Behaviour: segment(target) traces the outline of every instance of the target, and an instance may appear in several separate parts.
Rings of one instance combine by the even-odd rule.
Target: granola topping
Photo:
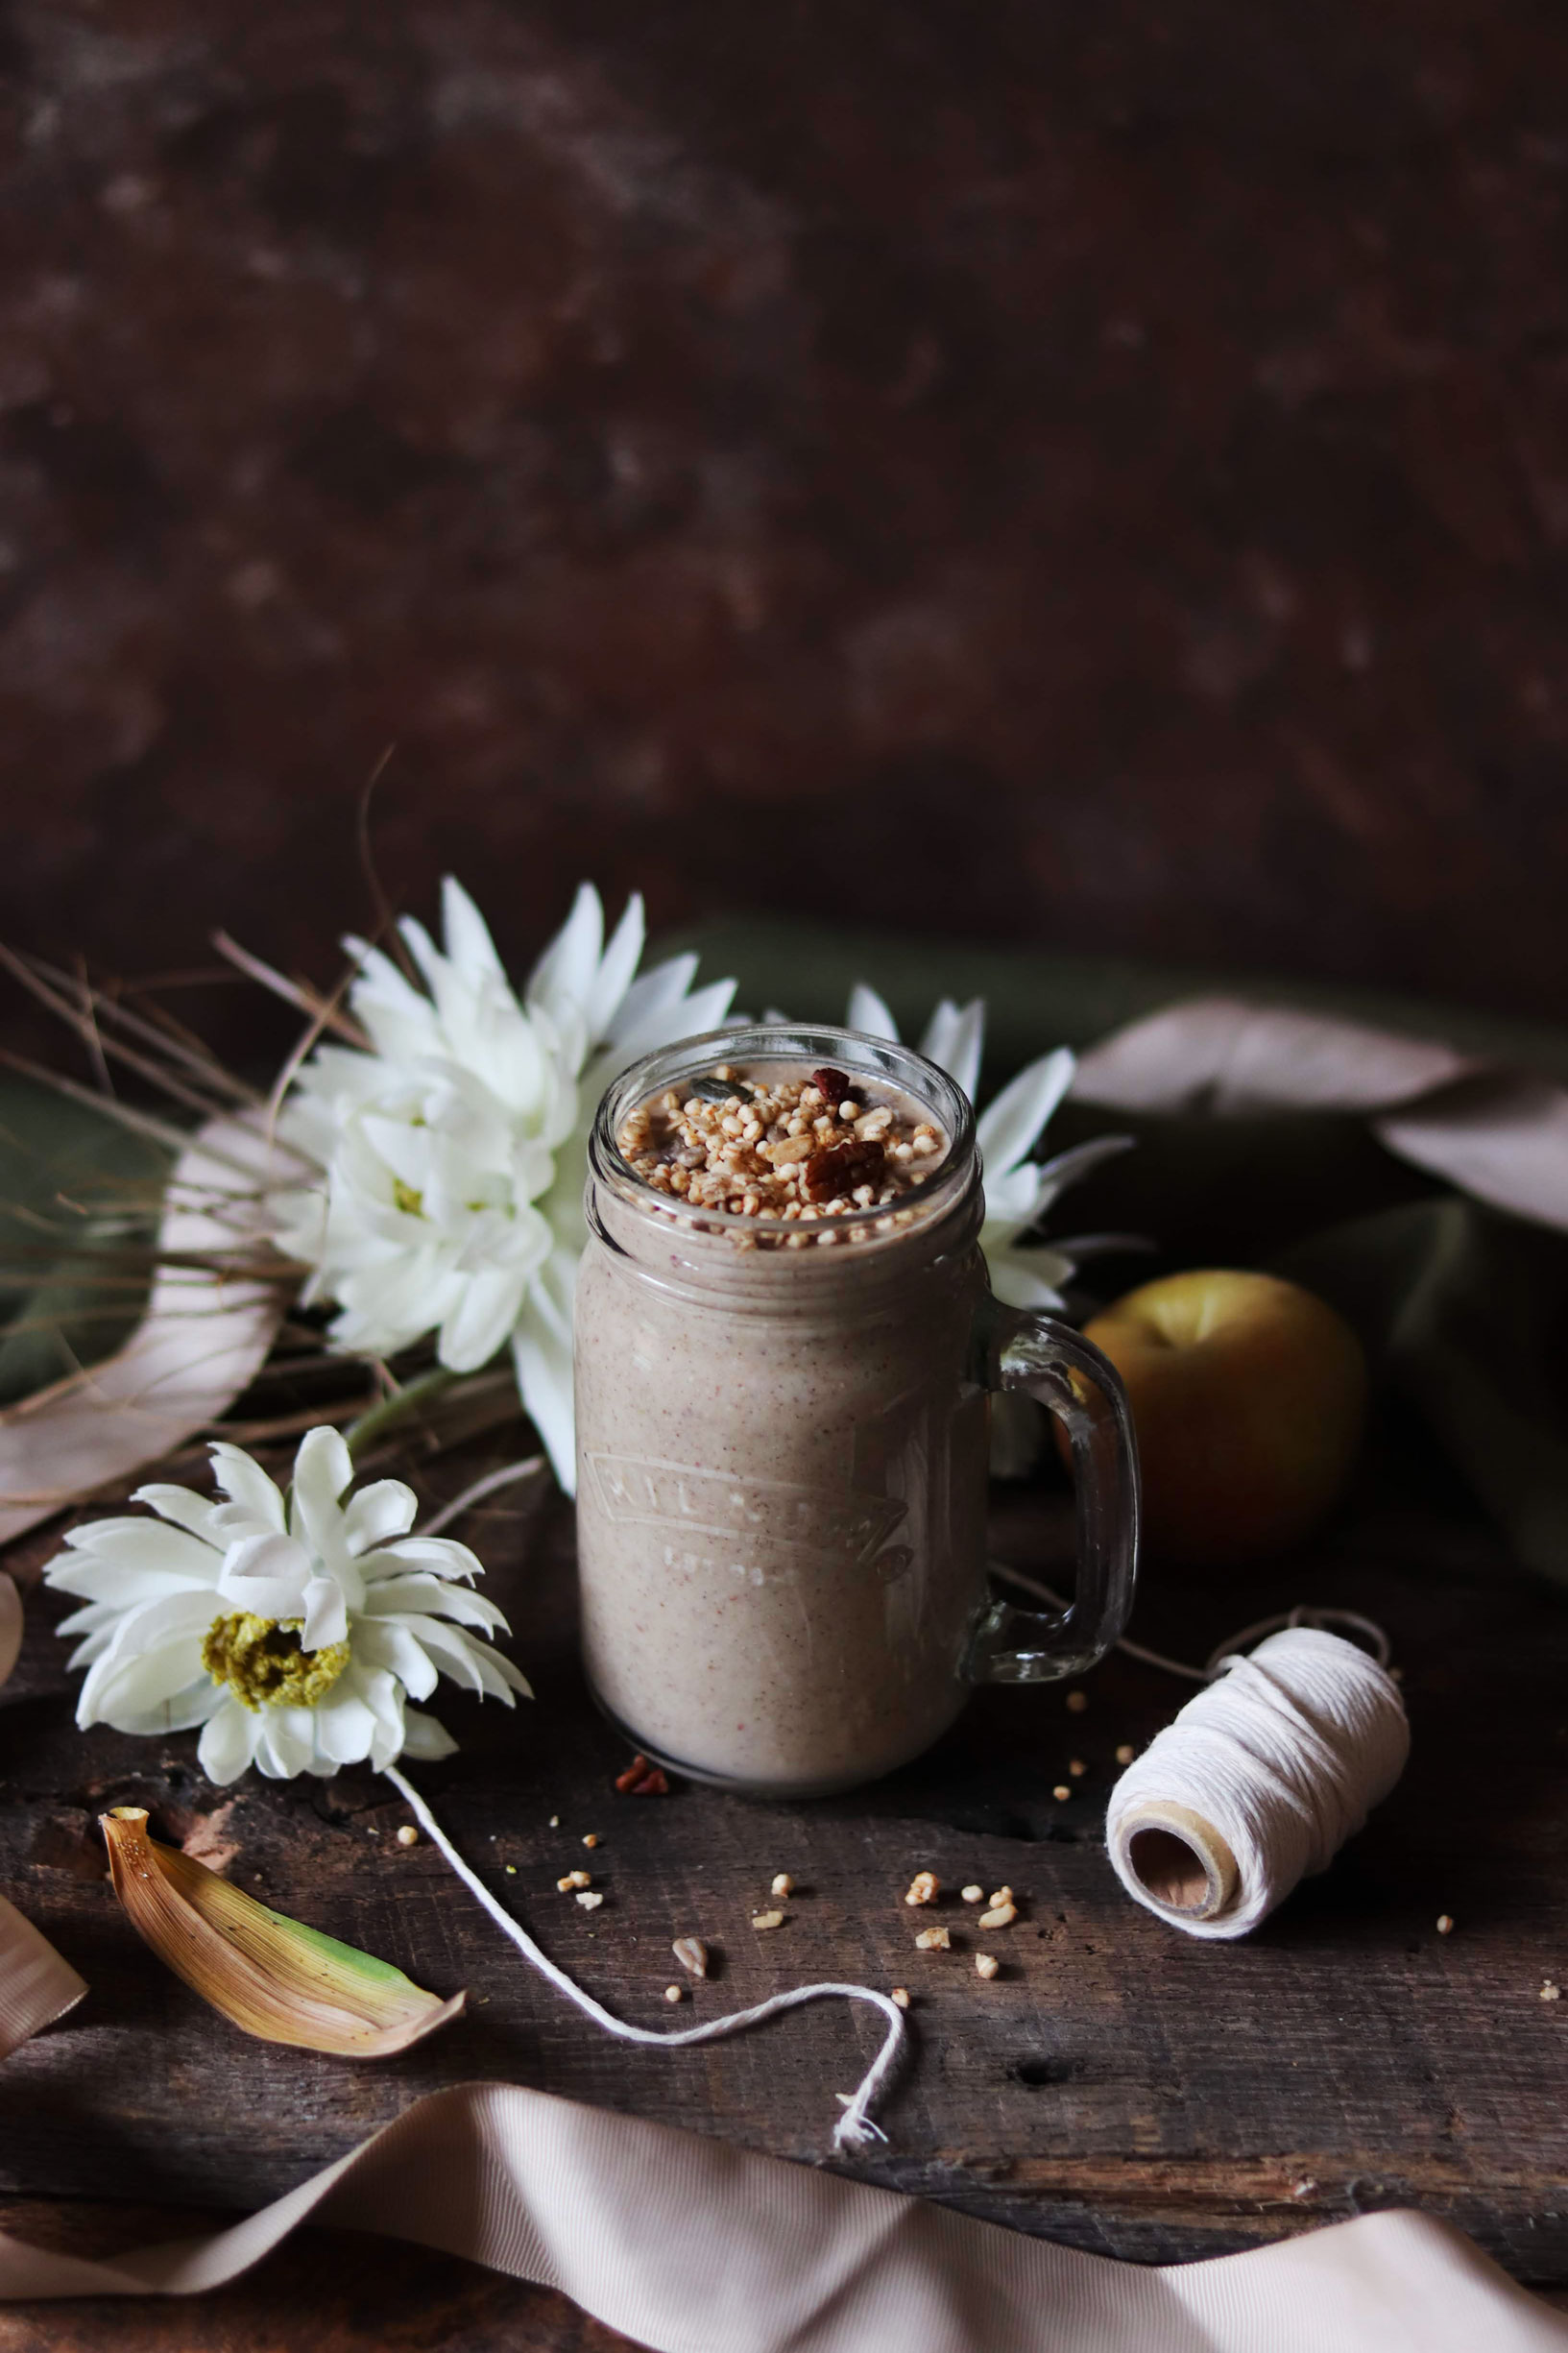
[[[799,1225],[799,1233],[760,1238],[793,1248],[856,1239],[866,1231],[865,1212],[887,1211],[869,1223],[878,1231],[908,1223],[916,1213],[904,1202],[942,1162],[948,1139],[918,1104],[864,1075],[852,1082],[844,1073],[826,1067],[808,1073],[778,1066],[742,1071],[721,1062],[712,1074],[646,1100],[628,1114],[615,1140],[631,1170],[654,1190],[688,1207]],[[862,1221],[840,1231],[832,1222],[847,1216]]]

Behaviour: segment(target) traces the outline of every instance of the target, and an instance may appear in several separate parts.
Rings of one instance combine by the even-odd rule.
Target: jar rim
[[[933,1114],[949,1142],[935,1167],[896,1206],[918,1209],[923,1230],[953,1204],[978,1174],[974,1109],[966,1094],[940,1065],[899,1041],[835,1026],[812,1023],[736,1021],[653,1051],[631,1064],[611,1082],[598,1106],[590,1138],[589,1158],[591,1176],[609,1180],[627,1201],[708,1233],[743,1232],[772,1241],[799,1231],[796,1221],[686,1203],[649,1184],[621,1153],[616,1137],[625,1116],[638,1103],[723,1058],[738,1060],[832,1062],[898,1087]],[[834,1228],[854,1230],[889,1219],[894,1205],[881,1202],[834,1218]]]

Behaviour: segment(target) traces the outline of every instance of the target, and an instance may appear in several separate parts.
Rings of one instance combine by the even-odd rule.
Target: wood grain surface
[[[1568,1976],[1568,1880],[1563,1814],[1565,1613],[1559,1596],[1518,1576],[1433,1469],[1384,1463],[1327,1538],[1245,1582],[1167,1577],[1145,1592],[1137,1631],[1193,1659],[1239,1621],[1304,1597],[1369,1609],[1392,1630],[1412,1715],[1415,1752],[1402,1785],[1335,1866],[1240,1947],[1187,1941],[1127,1903],[1109,1872],[1100,1833],[1117,1744],[1146,1739],[1185,1694],[1169,1677],[1118,1655],[1088,1681],[1081,1713],[1059,1687],[986,1691],[928,1758],[873,1789],[809,1806],[760,1806],[689,1785],[660,1801],[616,1797],[610,1783],[625,1754],[589,1704],[574,1654],[569,1511],[558,1501],[498,1499],[469,1526],[541,1697],[516,1714],[450,1702],[461,1756],[418,1775],[460,1845],[561,1962],[627,2017],[662,2023],[675,1934],[700,1933],[718,1956],[694,2009],[710,2015],[826,1974],[912,1988],[914,2053],[882,2117],[891,2140],[856,2171],[1018,2228],[1142,2262],[1221,2253],[1388,2204],[1450,2217],[1527,2282],[1568,2283],[1568,2004],[1540,2001],[1542,1979]],[[503,1943],[427,1844],[396,1845],[403,1806],[371,1775],[214,1791],[195,1769],[193,1737],[150,1742],[73,1729],[55,1598],[35,1589],[22,1665],[0,1704],[0,1880],[89,1979],[89,2000],[0,2070],[0,2182],[17,2227],[106,2245],[132,2224],[104,2206],[134,2199],[137,2235],[178,2235],[198,2209],[246,2210],[341,2154],[427,2089],[480,2076],[509,2079],[821,2164],[840,2091],[858,2080],[876,2029],[833,2004],[692,2053],[626,2050],[557,2001]],[[131,1799],[268,1901],[395,1960],[436,1990],[470,1987],[470,2013],[402,2058],[364,2069],[247,2041],[204,2008],[131,1934],[104,1880],[95,1814]],[[0,2315],[0,2347],[574,2346],[615,2342],[554,2298],[447,2261],[333,2235],[285,2248],[253,2279],[198,2307],[34,2309]],[[972,1973],[976,1936],[953,1902],[952,1954],[918,1954],[902,1890],[926,1866],[947,1884],[1011,1882],[1024,1917],[988,1943],[1005,1966],[988,1986]],[[1015,1492],[996,1511],[998,1556],[1038,1564],[1061,1552],[1062,1499]],[[796,1878],[784,1930],[760,1939],[747,1920],[776,1870]],[[555,1878],[586,1861],[608,1901],[591,1916],[555,1892]],[[12,1551],[24,1574],[54,1549],[45,1534]],[[442,1461],[447,1493],[483,1462]]]

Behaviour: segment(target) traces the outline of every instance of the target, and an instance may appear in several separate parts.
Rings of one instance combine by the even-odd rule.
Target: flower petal
[[[362,1663],[393,1673],[416,1700],[429,1696],[436,1686],[440,1670],[403,1619],[383,1619],[366,1616],[355,1622],[352,1653]]]
[[[1051,1264],[1051,1252],[1021,1253],[1004,1250],[986,1253],[992,1289],[998,1298],[1016,1308],[1060,1313],[1066,1304],[1060,1293],[1029,1260],[1036,1256]]]
[[[597,891],[590,883],[581,884],[567,922],[543,952],[530,975],[524,994],[528,1006],[540,1006],[559,1020],[564,1015],[578,1021],[598,969],[603,942],[603,908]]]
[[[438,1760],[457,1753],[458,1744],[436,1718],[422,1710],[410,1708],[403,1711],[403,1755],[422,1760]]]
[[[507,1631],[505,1616],[495,1603],[459,1583],[445,1583],[431,1576],[406,1575],[380,1580],[368,1587],[362,1615],[366,1617],[406,1617],[417,1634],[421,1617],[448,1617],[458,1622],[497,1631]]]
[[[78,1589],[69,1580],[79,1563],[99,1562],[127,1570],[143,1569],[178,1576],[191,1586],[215,1585],[224,1553],[171,1524],[148,1518],[117,1518],[89,1523],[66,1534],[67,1552],[47,1565],[51,1581],[68,1592]]]
[[[291,1538],[280,1535],[245,1538],[229,1549],[218,1583],[217,1592],[235,1609],[275,1620],[299,1617],[305,1607],[305,1596],[313,1576],[313,1564],[308,1553]]]
[[[339,1500],[352,1481],[352,1461],[342,1434],[332,1426],[319,1425],[306,1433],[296,1454],[290,1520],[297,1538],[302,1525],[316,1558],[331,1569],[349,1555]]]
[[[891,1011],[880,994],[864,982],[856,982],[852,989],[846,1014],[846,1027],[862,1033],[898,1041],[899,1031]]]
[[[633,894],[607,946],[583,1006],[590,1048],[595,1047],[612,1033],[616,1014],[636,973],[645,940],[644,908],[640,894]]]
[[[977,998],[962,1008],[945,998],[930,1017],[919,1050],[948,1072],[973,1103],[976,1094],[981,1061],[986,1009],[984,1000]]]
[[[977,1140],[985,1162],[1004,1172],[1012,1169],[1028,1152],[1069,1089],[1076,1067],[1075,1055],[1063,1046],[1025,1067],[990,1104],[977,1122]]]
[[[460,1540],[446,1537],[411,1536],[400,1538],[362,1557],[360,1565],[369,1583],[398,1572],[427,1572],[446,1579],[470,1580],[483,1574],[483,1566],[475,1554]]]
[[[528,1278],[526,1273],[500,1268],[468,1275],[458,1302],[442,1325],[438,1352],[442,1364],[456,1371],[474,1371],[489,1362],[503,1346],[519,1314]]]
[[[281,1531],[285,1525],[282,1496],[277,1487],[255,1460],[235,1444],[220,1441],[210,1445],[216,1484],[236,1502],[243,1505],[270,1526]]]
[[[357,1762],[370,1755],[377,1734],[377,1719],[372,1710],[352,1689],[346,1690],[341,1680],[315,1709],[317,1749],[335,1765]]]
[[[271,1778],[289,1779],[316,1764],[314,1711],[306,1708],[269,1706],[259,1711],[259,1728],[255,1740],[255,1763]],[[326,1772],[335,1771],[335,1765],[321,1765],[316,1768]]]
[[[311,1579],[305,1588],[303,1597],[304,1613],[300,1640],[302,1651],[316,1652],[329,1645],[341,1643],[349,1637],[349,1623],[343,1589],[333,1577],[320,1576]]]
[[[505,981],[504,969],[489,930],[472,898],[453,876],[447,875],[442,882],[443,934],[446,954],[466,980],[476,981],[486,973]]]
[[[354,1493],[344,1511],[344,1531],[350,1552],[357,1556],[370,1548],[405,1535],[412,1528],[418,1513],[418,1499],[413,1490],[400,1481],[388,1479],[373,1483]]]
[[[1134,1147],[1136,1138],[1123,1134],[1111,1134],[1091,1139],[1046,1161],[1040,1168],[1042,1197],[1037,1214],[1043,1214],[1064,1191],[1079,1181],[1095,1168]]]
[[[551,1460],[558,1482],[568,1496],[576,1494],[576,1467],[572,1344],[569,1330],[563,1334],[557,1318],[548,1312],[536,1288],[529,1296],[512,1338],[514,1363],[521,1400]]]
[[[227,1693],[205,1726],[198,1748],[198,1762],[209,1782],[225,1784],[236,1779],[251,1765],[258,1721],[231,1693]]]
[[[210,1498],[175,1485],[164,1483],[152,1483],[134,1490],[130,1500],[150,1506],[163,1519],[205,1540],[210,1541],[209,1523],[216,1507]]]
[[[201,1662],[201,1643],[214,1614],[211,1593],[184,1593],[156,1600],[125,1613],[109,1646],[89,1668],[79,1697],[77,1720],[82,1729],[101,1720],[126,1731],[136,1729],[130,1718],[142,1717],[210,1682]]]
[[[210,1597],[215,1588],[205,1580],[197,1580],[179,1570],[125,1566],[112,1560],[77,1558],[47,1580],[54,1589],[71,1594],[117,1617],[131,1608],[179,1593],[204,1592]],[[86,1613],[79,1611],[63,1621],[58,1631],[68,1634],[86,1621]]]

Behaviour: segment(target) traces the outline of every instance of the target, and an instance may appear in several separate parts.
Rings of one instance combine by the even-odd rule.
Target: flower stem
[[[366,1410],[348,1428],[344,1435],[352,1460],[359,1461],[369,1446],[422,1412],[422,1408],[453,1386],[460,1376],[446,1367],[439,1366],[408,1382]]]

